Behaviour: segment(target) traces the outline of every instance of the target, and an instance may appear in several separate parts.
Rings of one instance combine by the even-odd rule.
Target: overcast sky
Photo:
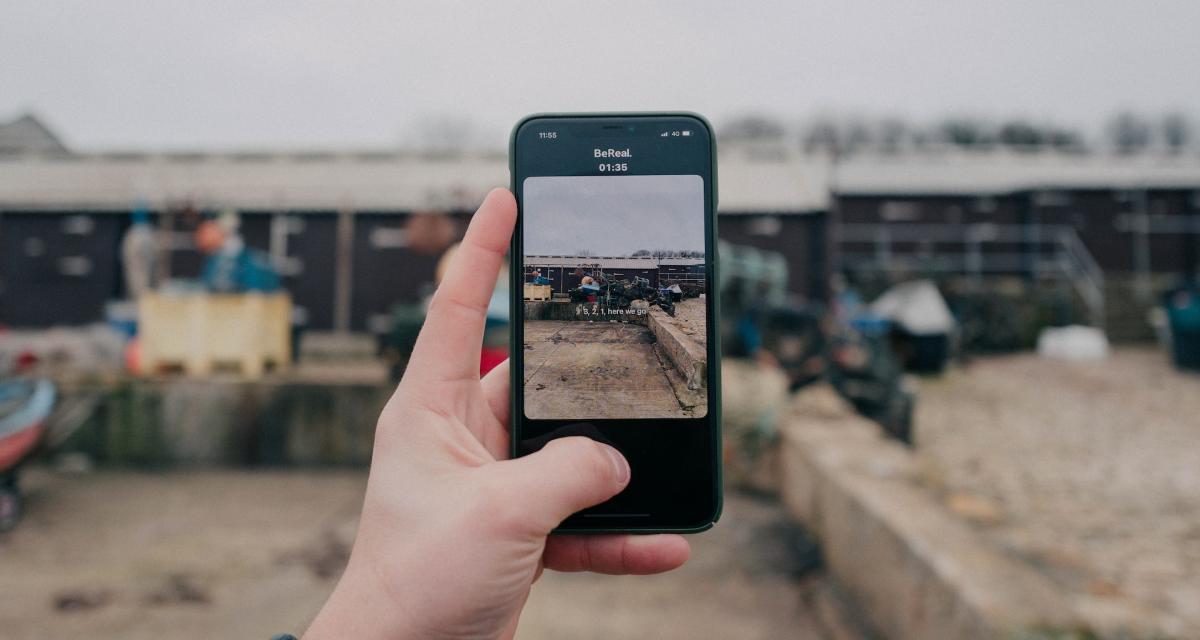
[[[763,112],[796,121],[824,113],[901,116],[921,122],[945,115],[1019,116],[1096,130],[1115,110],[1128,108],[1154,115],[1173,109],[1200,116],[1200,1],[1073,0],[988,2],[813,0],[764,3],[706,0],[607,2],[315,2],[76,0],[7,0],[0,12],[0,120],[30,110],[38,112],[75,148],[389,147],[421,140],[423,128],[459,119],[473,123],[472,142],[501,148],[513,121],[533,111],[686,108],[707,114],[716,121],[749,112]]]
[[[637,176],[536,177],[527,178],[524,185],[524,251],[526,255],[579,255],[586,251],[595,256],[627,256],[638,250],[704,250],[703,180],[697,175],[647,175]]]

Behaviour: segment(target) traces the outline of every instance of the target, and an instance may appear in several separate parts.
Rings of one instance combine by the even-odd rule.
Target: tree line
[[[630,257],[678,258],[703,258],[705,253],[701,250],[671,250],[657,249],[653,250],[643,249],[639,249],[631,254]]]
[[[749,115],[728,120],[718,127],[718,139],[728,142],[791,142],[807,152],[846,155],[863,152],[897,153],[949,147],[975,150],[1010,149],[1021,151],[1053,150],[1083,154],[1109,150],[1122,154],[1157,152],[1175,154],[1198,150],[1195,121],[1183,113],[1171,112],[1159,115],[1147,115],[1125,110],[1111,117],[1098,135],[1085,133],[1081,128],[1023,118],[993,119],[973,117],[947,117],[928,124],[918,124],[896,117],[881,117],[876,119],[820,117],[795,125],[781,118],[763,115]]]

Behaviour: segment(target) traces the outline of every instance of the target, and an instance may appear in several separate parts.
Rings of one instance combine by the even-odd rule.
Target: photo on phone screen
[[[644,419],[701,418],[708,414],[706,321],[705,186],[700,175],[529,176],[523,183],[523,400],[525,417],[537,420]]]

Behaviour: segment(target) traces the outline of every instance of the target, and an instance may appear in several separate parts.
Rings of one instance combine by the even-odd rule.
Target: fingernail
[[[622,485],[627,483],[630,479],[631,471],[627,461],[621,453],[610,445],[600,443],[605,452],[609,457],[614,469],[617,478]]]

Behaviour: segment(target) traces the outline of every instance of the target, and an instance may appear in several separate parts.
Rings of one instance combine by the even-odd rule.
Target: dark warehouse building
[[[107,303],[125,296],[119,247],[135,207],[144,205],[161,234],[160,275],[172,279],[197,278],[204,260],[194,247],[192,233],[205,216],[232,210],[240,214],[240,230],[249,246],[268,252],[311,330],[362,331],[379,328],[395,303],[416,303],[431,291],[441,251],[461,236],[469,216],[488,189],[508,183],[506,156],[498,153],[432,157],[394,152],[302,153],[72,153],[53,145],[33,143],[40,130],[23,125],[22,143],[31,149],[6,148],[0,155],[0,326],[35,327],[103,322]],[[824,244],[825,194],[799,178],[810,173],[804,160],[795,156],[765,159],[723,153],[721,161],[721,236],[776,251]],[[823,260],[793,264],[790,285],[798,296],[820,297],[826,277]],[[665,272],[687,266],[662,264]]]

